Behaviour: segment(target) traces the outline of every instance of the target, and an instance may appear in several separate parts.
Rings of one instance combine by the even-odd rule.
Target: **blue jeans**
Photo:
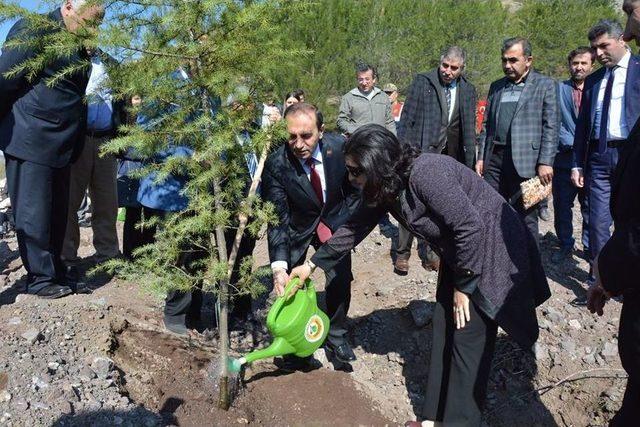
[[[564,168],[555,168],[552,187],[554,212],[554,223],[556,234],[560,242],[561,249],[573,249],[575,242],[573,235],[573,214],[572,210],[576,196],[580,204],[582,220],[582,243],[586,254],[589,256],[589,220],[588,201],[585,195],[585,191],[574,186],[571,182],[571,170]]]
[[[612,217],[610,211],[611,179],[618,161],[619,153],[619,149],[615,148],[608,148],[602,155],[598,153],[597,148],[593,147],[588,157],[586,174],[585,175],[585,188],[589,203],[589,226],[590,256],[592,261],[598,254],[611,235],[610,230],[612,223]]]

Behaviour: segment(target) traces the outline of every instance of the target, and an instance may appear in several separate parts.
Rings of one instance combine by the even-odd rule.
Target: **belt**
[[[607,147],[612,148],[619,148],[623,147],[627,140],[625,139],[621,139],[619,140],[611,140],[607,141]],[[599,140],[597,139],[592,139],[588,142],[591,144],[596,144],[596,146],[599,142]]]
[[[101,130],[99,131],[87,129],[85,133],[87,137],[97,138],[101,138],[108,137],[112,136],[114,132],[112,129],[106,130]]]

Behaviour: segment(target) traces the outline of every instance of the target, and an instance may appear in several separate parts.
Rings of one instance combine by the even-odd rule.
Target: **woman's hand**
[[[470,320],[469,301],[469,297],[464,293],[454,289],[453,302],[453,312],[454,320],[457,329],[463,328]]]
[[[292,289],[287,297],[288,298],[292,297],[297,291],[297,290],[301,288],[304,283],[309,277],[311,274],[311,267],[306,263],[301,265],[294,268],[289,276],[289,281],[295,278],[299,278],[298,284],[294,287]]]

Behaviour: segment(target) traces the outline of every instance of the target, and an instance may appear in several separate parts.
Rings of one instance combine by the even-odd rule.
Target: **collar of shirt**
[[[631,55],[631,53],[628,49],[626,53],[622,58],[616,65],[618,67],[626,70],[628,68]]]
[[[452,90],[456,89],[458,84],[457,80],[453,80],[450,84],[444,84],[441,82],[440,82],[443,88],[445,89],[448,87]]]

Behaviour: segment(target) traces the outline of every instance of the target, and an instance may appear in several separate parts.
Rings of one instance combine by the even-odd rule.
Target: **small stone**
[[[25,411],[29,408],[29,404],[24,398],[21,397],[15,398],[12,403],[12,407],[20,411]]]
[[[562,322],[563,318],[562,314],[559,311],[552,307],[546,307],[543,311],[544,316],[551,322],[555,324],[558,324]]]
[[[7,412],[4,412],[2,416],[0,418],[0,423],[4,423],[11,419],[11,414]]]
[[[79,379],[83,382],[88,382],[97,377],[94,371],[90,368],[86,366],[80,370],[79,377]]]
[[[112,360],[108,358],[104,357],[97,357],[93,359],[91,364],[91,368],[99,378],[107,378],[112,370],[114,366],[114,364]]]
[[[566,339],[560,342],[560,346],[562,350],[568,353],[572,353],[575,352],[576,346],[576,344],[574,340],[570,339]]]
[[[11,400],[12,396],[7,390],[4,390],[0,391],[0,403],[3,403],[8,402]]]
[[[535,346],[535,350],[534,348],[536,360],[544,360],[549,358],[549,351],[548,349],[545,345],[540,343],[536,343]]]
[[[107,307],[107,301],[105,297],[101,297],[93,300],[89,302],[89,305],[95,308],[102,308]]]
[[[580,330],[582,327],[579,321],[575,319],[571,319],[569,322],[569,325],[573,328],[577,330]]]
[[[33,408],[31,409],[42,410],[49,410],[50,408],[49,406],[44,403],[40,402],[33,402],[31,406]]]
[[[582,358],[583,362],[584,362],[589,365],[594,365],[596,362],[596,356],[593,354],[588,354]]]
[[[32,383],[36,388],[36,390],[38,390],[46,388],[50,385],[48,379],[42,376],[35,376],[33,377],[32,378]]]
[[[58,406],[59,409],[61,413],[66,414],[71,414],[73,411],[73,407],[71,402],[67,401],[62,401]]]
[[[8,320],[8,324],[12,326],[18,325],[22,323],[20,317],[13,317]]]
[[[58,369],[60,365],[58,362],[49,362],[47,366],[50,373],[55,373]]]
[[[606,342],[602,351],[601,350],[601,354],[605,359],[609,359],[614,358],[618,356],[618,349],[616,345],[611,342]]]
[[[38,329],[32,328],[27,331],[20,336],[25,339],[28,343],[28,344],[32,345],[36,342],[42,339],[43,337],[41,333]]]

